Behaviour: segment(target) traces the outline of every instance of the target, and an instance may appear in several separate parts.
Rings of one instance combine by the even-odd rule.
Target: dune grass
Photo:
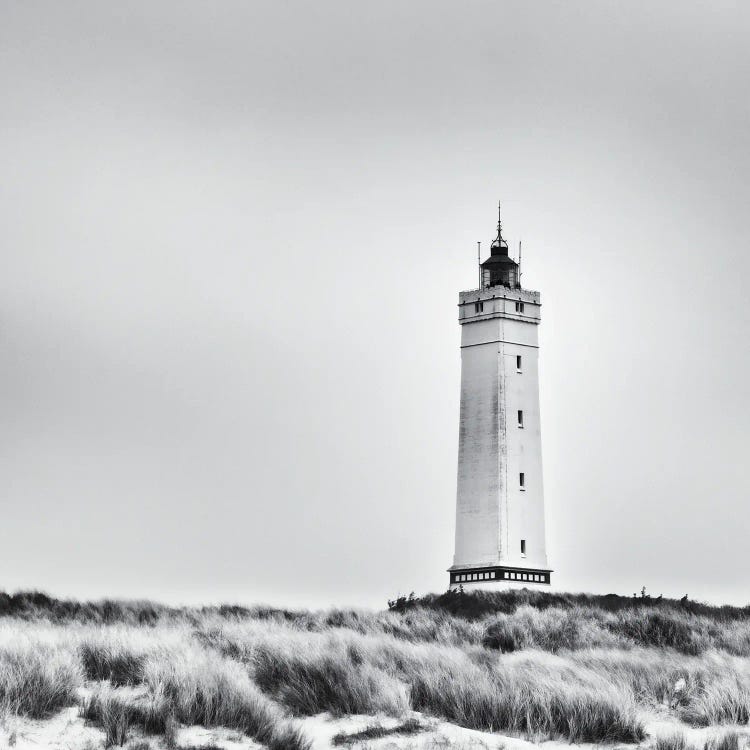
[[[691,744],[684,733],[679,731],[657,737],[654,746],[654,750],[741,750],[747,743],[736,730],[730,730],[728,731],[720,732],[707,740],[702,747]]]
[[[87,678],[91,680],[109,680],[114,686],[135,685],[142,681],[144,665],[146,660],[144,653],[134,653],[131,649],[119,647],[119,645],[107,645],[84,642],[79,649],[83,667]]]
[[[426,727],[416,719],[410,718],[391,727],[386,727],[379,723],[369,725],[362,730],[356,732],[346,733],[337,733],[332,739],[331,744],[335,746],[350,745],[356,742],[378,739],[390,736],[396,736],[413,735],[425,731]]]
[[[83,682],[82,670],[74,649],[50,643],[31,634],[18,631],[14,640],[0,645],[0,708],[3,712],[36,718],[44,718],[65,706],[75,703],[78,688]]]
[[[168,608],[149,603],[69,603],[38,595],[0,595],[0,630],[0,710],[40,718],[80,701],[82,716],[104,731],[108,745],[148,741],[150,735],[169,745],[179,724],[230,727],[274,750],[310,747],[295,718],[329,711],[333,716],[385,714],[403,721],[414,710],[473,729],[516,733],[538,740],[634,743],[644,741],[642,711],[656,709],[695,726],[746,724],[750,721],[750,610],[636,598],[574,596],[515,590],[499,594],[450,594],[405,600],[384,613],[347,610],[304,612],[258,607]],[[739,750],[739,737],[721,734],[707,750]],[[695,750],[663,747],[657,750]]]
[[[183,724],[198,724],[209,727],[220,726],[237,729],[272,749],[304,750],[310,745],[293,721],[289,720],[278,706],[261,691],[241,664],[196,646],[191,646],[150,658],[147,662],[144,673],[144,681],[154,695],[160,696],[174,717]]]
[[[174,732],[174,713],[172,707],[161,694],[136,693],[131,690],[124,690],[103,684],[87,699],[81,704],[81,714],[87,720],[101,727],[105,733],[106,746],[123,745],[130,735],[131,729],[136,728],[147,734],[159,734],[171,738]]]

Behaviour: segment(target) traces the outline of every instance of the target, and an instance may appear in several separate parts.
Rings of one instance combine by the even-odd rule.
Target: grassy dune
[[[267,608],[170,608],[148,603],[82,603],[54,600],[39,594],[0,595],[0,710],[5,716],[50,717],[64,707],[78,705],[81,716],[103,730],[107,745],[119,745],[143,736],[153,738],[154,746],[176,747],[175,730],[184,724],[231,728],[269,748],[307,748],[311,745],[299,725],[299,719],[326,711],[335,716],[378,714],[406,720],[412,710],[472,729],[571,742],[641,743],[647,740],[642,716],[654,711],[690,726],[746,725],[750,719],[750,610],[644,598],[594,597],[515,590],[501,593],[448,594],[393,602],[389,612],[352,611],[297,612]],[[711,740],[718,750],[738,750],[738,735],[723,732]],[[682,735],[657,740],[667,744],[690,746]]]

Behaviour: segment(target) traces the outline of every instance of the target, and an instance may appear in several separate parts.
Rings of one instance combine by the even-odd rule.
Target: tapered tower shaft
[[[450,570],[450,585],[476,586],[550,584],[551,571],[548,566],[546,550],[539,399],[539,354],[538,329],[541,318],[540,293],[521,288],[517,264],[511,259],[498,222],[498,237],[492,245],[490,258],[482,264],[482,286],[459,294],[459,322],[461,326],[461,395],[454,560]]]

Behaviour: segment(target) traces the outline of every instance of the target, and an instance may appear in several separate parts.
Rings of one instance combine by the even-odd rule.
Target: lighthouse
[[[498,215],[497,237],[491,245],[490,256],[479,265],[479,288],[459,293],[458,315],[461,328],[461,388],[454,559],[449,571],[451,588],[505,588],[518,585],[551,584],[551,575],[546,552],[539,396],[539,352],[538,333],[541,317],[540,293],[522,288],[520,265],[509,256],[508,246],[502,234],[502,224]]]

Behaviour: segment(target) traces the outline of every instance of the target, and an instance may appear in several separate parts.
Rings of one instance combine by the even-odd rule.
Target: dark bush
[[[528,640],[524,631],[517,623],[505,616],[500,616],[499,618],[488,625],[482,640],[482,645],[486,648],[498,650],[504,653],[520,650],[528,645]]]
[[[638,611],[621,612],[617,620],[609,625],[610,629],[631,639],[640,645],[661,648],[672,648],[685,654],[697,655],[703,652],[707,645],[702,638],[695,623],[689,622],[684,614],[678,613],[642,610]]]

